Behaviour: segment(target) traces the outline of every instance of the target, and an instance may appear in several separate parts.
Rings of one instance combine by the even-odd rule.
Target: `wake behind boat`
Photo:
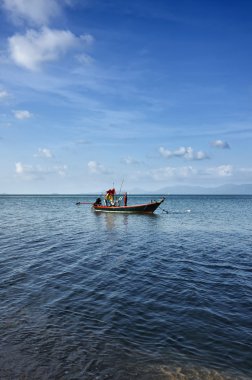
[[[164,197],[159,200],[151,201],[149,203],[128,205],[128,198],[127,193],[121,194],[117,194],[114,188],[108,190],[104,196],[97,198],[95,202],[92,205],[94,211],[99,212],[127,213],[133,213],[152,214],[160,205],[165,199]],[[77,204],[86,203],[84,202],[78,202]]]

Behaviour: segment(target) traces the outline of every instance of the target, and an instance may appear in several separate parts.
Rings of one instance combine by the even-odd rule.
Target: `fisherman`
[[[114,205],[114,198],[115,194],[115,190],[114,188],[112,189],[107,190],[105,198],[106,205],[110,206],[113,205]]]
[[[102,204],[101,199],[102,198],[98,197],[95,202],[94,205],[94,206],[98,206]]]
[[[112,188],[111,191],[111,205],[114,206],[115,206],[115,195],[116,193],[115,188]]]
[[[106,207],[107,206],[109,206],[109,196],[108,192],[107,192],[104,197]]]

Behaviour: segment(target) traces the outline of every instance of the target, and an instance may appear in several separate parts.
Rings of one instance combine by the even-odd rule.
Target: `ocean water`
[[[76,201],[95,201],[95,196],[0,196],[0,379],[44,380],[61,379],[161,380],[176,379],[191,380],[252,379],[252,196],[169,196],[154,215],[119,215],[93,212],[89,205],[76,206]],[[143,203],[152,197],[137,196],[128,202]]]

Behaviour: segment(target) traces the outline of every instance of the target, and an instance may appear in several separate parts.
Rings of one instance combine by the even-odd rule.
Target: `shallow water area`
[[[169,196],[154,215],[137,215],[96,213],[87,205],[76,206],[77,201],[93,202],[96,196],[0,196],[0,379],[165,379],[252,379],[252,328],[251,324],[252,286],[251,268],[252,250],[252,196]],[[134,196],[129,203],[147,203],[153,196]]]

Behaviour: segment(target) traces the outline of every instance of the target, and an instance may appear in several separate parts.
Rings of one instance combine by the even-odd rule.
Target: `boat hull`
[[[159,206],[164,200],[164,198],[159,201],[157,201],[149,203],[137,205],[121,206],[113,206],[93,205],[93,209],[96,211],[101,212],[125,213],[133,213],[148,214],[152,214]]]

